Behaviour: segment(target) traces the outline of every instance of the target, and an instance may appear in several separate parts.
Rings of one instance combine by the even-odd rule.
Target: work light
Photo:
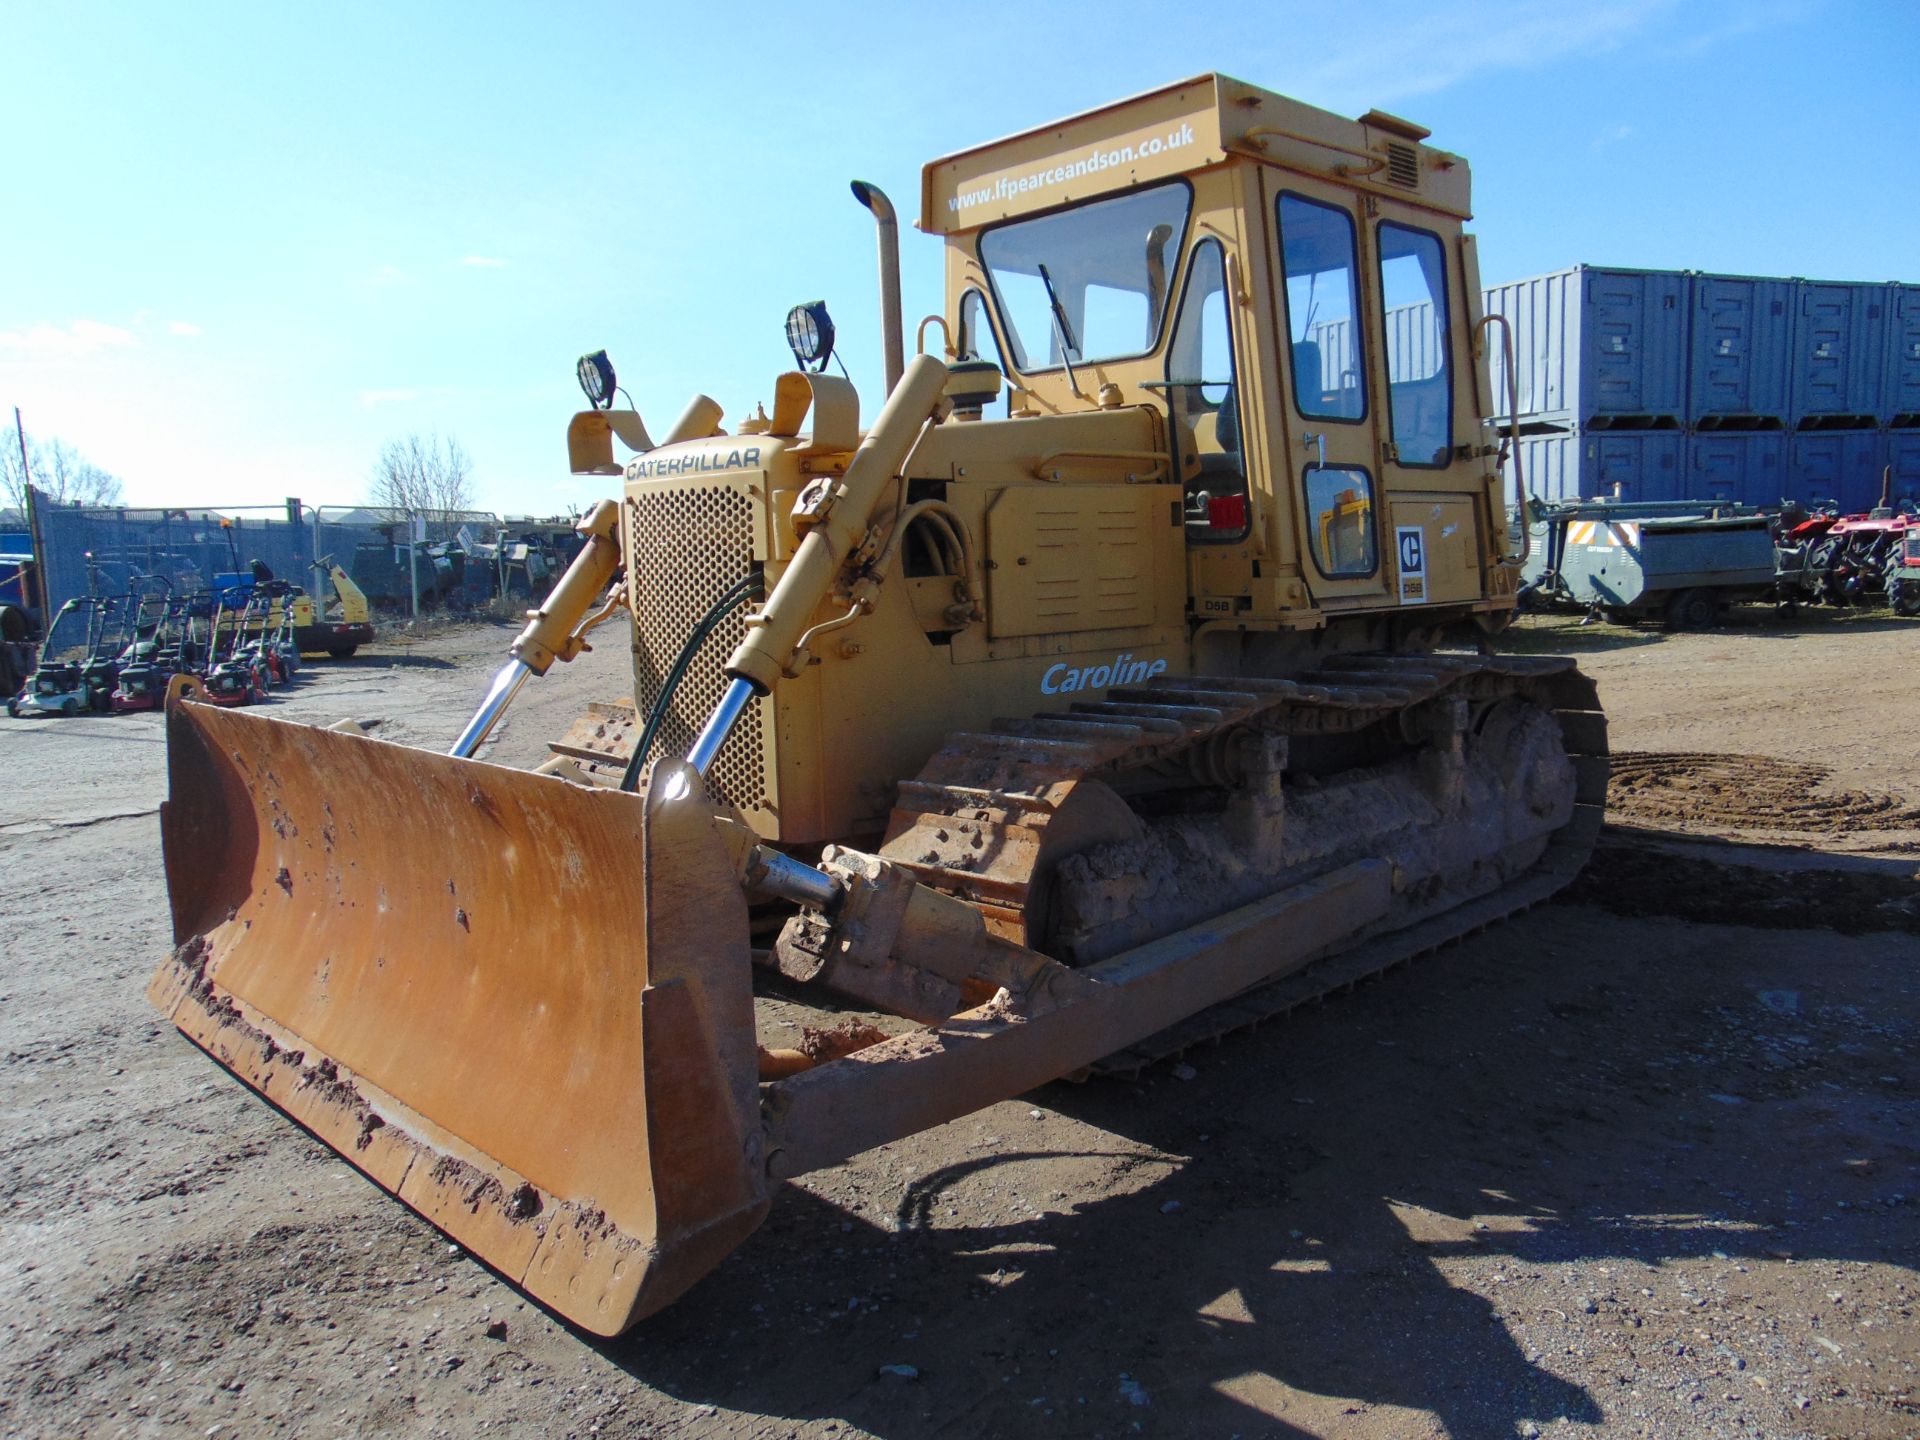
[[[786,335],[797,361],[803,369],[811,365],[815,370],[824,370],[834,348],[835,330],[823,300],[795,306],[786,319]]]
[[[612,409],[616,385],[615,372],[606,351],[603,349],[581,357],[577,364],[578,381],[590,404],[597,409]]]

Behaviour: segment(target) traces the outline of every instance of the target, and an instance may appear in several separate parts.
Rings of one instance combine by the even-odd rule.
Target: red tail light
[[[1216,530],[1235,532],[1247,529],[1249,515],[1247,498],[1243,495],[1210,496],[1208,510],[1209,526]]]

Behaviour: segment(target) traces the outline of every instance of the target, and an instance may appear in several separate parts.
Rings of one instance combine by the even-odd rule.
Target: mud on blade
[[[613,1335],[675,1298],[759,1223],[768,1205],[757,1118],[746,908],[703,800],[667,803],[206,705],[179,702],[168,711],[170,793],[162,828],[176,949],[151,982],[149,996],[195,1043],[395,1195],[536,1297],[589,1330]]]

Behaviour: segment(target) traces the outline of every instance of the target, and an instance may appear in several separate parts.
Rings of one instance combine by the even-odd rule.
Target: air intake
[[[1419,172],[1418,153],[1413,147],[1389,141],[1386,145],[1387,165],[1387,178],[1390,183],[1409,188],[1417,188],[1419,184]]]

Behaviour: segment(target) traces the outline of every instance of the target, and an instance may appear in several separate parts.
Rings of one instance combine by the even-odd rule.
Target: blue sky
[[[362,497],[379,446],[411,431],[456,436],[473,458],[478,499],[493,509],[546,513],[580,504],[601,488],[566,474],[564,429],[578,403],[574,358],[605,344],[644,415],[662,429],[697,388],[740,417],[790,363],[780,325],[792,302],[826,297],[869,414],[878,406],[879,343],[871,224],[845,182],[876,181],[911,220],[924,160],[1211,68],[1350,115],[1376,105],[1419,121],[1472,162],[1485,279],[1508,280],[1578,262],[1920,282],[1920,185],[1906,156],[1920,121],[1920,6],[1909,0],[1543,0],[1198,7],[1114,0],[1087,6],[452,5],[12,4],[6,14],[0,133],[8,136],[7,214],[0,222],[0,402],[121,477],[134,504],[349,503]],[[903,241],[908,321],[940,307],[938,244],[909,230]]]

